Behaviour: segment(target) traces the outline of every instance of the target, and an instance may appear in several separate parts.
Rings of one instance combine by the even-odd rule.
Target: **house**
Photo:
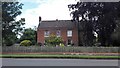
[[[70,44],[72,44],[77,45],[78,43],[78,31],[76,27],[75,23],[70,20],[61,20],[55,19],[57,20],[51,20],[41,21],[41,16],[39,19],[39,24],[37,30],[37,43],[41,43],[43,45],[45,43],[45,39],[48,37],[49,37],[50,34],[53,34],[57,36],[57,37],[61,37],[63,40],[65,45]]]

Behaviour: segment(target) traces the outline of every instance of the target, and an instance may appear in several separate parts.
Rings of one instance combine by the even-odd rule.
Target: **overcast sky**
[[[31,27],[32,29],[34,26],[38,26],[39,22],[39,16],[43,17],[42,18],[42,20],[57,20],[55,19],[62,20],[70,20],[73,18],[71,17],[70,16],[70,12],[68,8],[68,4],[71,4],[76,3],[77,0],[20,0],[24,5],[22,10],[22,14],[21,15],[17,17],[17,21],[18,20],[21,18],[25,18],[26,21],[24,22],[26,23],[25,27],[27,28]]]

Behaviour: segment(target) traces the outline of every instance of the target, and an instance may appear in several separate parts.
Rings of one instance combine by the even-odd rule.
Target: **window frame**
[[[59,37],[61,37],[61,31],[59,30],[56,31],[56,36]]]
[[[45,30],[44,33],[44,37],[49,37],[50,33],[50,31],[49,30]]]
[[[72,32],[74,31],[70,30],[67,30],[67,37],[72,37]]]

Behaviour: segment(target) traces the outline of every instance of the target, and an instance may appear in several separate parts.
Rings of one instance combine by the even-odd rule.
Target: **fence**
[[[19,53],[17,52],[24,53],[32,53],[36,52],[34,53],[45,52],[77,52],[84,53],[82,52],[93,53],[91,52],[96,53],[118,53],[119,51],[119,47],[52,47],[48,46],[50,47],[46,46],[40,46],[42,47],[38,46],[28,46],[30,47],[21,46],[17,45],[19,46],[3,46],[2,48],[2,52],[15,52]]]

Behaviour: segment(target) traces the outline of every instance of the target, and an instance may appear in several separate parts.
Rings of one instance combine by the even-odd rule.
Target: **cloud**
[[[25,23],[27,24],[25,26],[26,28],[31,27],[38,26],[39,22],[39,16],[43,17],[42,18],[42,20],[57,20],[55,19],[62,20],[70,20],[71,19],[70,14],[70,12],[68,8],[68,4],[76,3],[75,0],[39,0],[35,1],[31,2],[33,1],[30,2],[35,3],[33,5],[37,3],[39,3],[39,5],[35,8],[30,8],[29,10],[29,8],[22,12],[24,13],[16,18],[18,19],[22,18],[22,17],[26,19]]]

